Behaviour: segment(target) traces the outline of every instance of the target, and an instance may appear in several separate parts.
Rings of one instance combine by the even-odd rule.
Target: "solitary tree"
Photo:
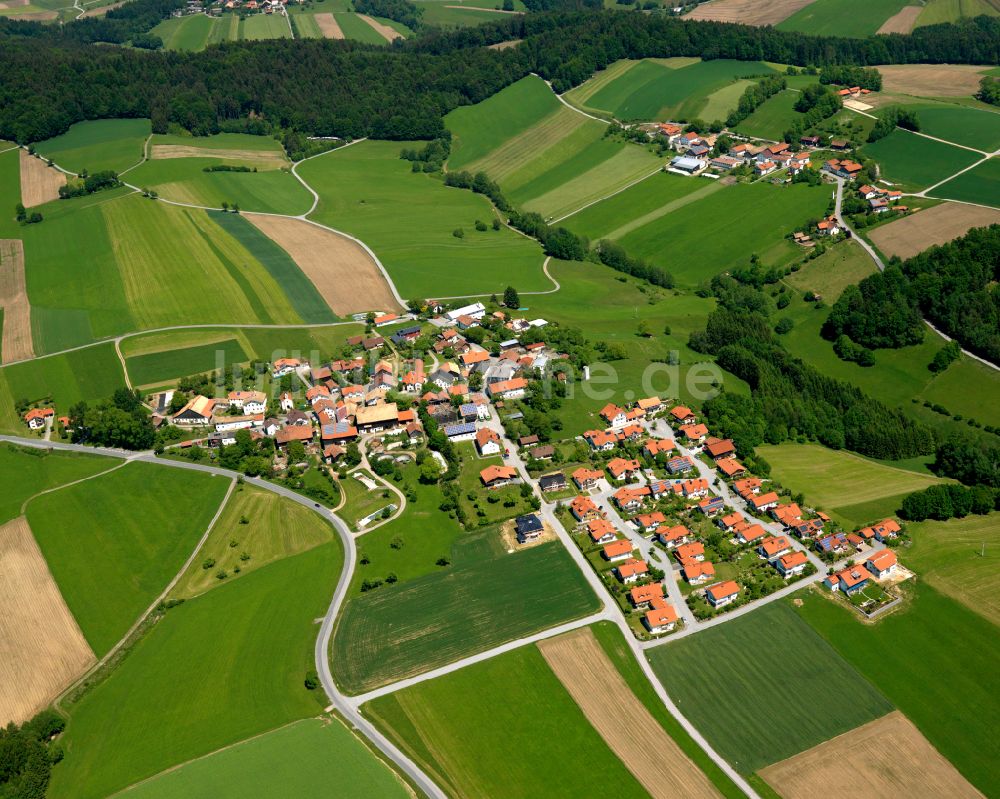
[[[520,301],[518,293],[514,287],[509,286],[505,289],[504,296],[504,305],[509,308],[516,309],[520,307]]]

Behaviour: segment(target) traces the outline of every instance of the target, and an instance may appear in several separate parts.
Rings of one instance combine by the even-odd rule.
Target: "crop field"
[[[557,541],[512,554],[503,551],[498,533],[494,530],[456,541],[451,554],[452,567],[393,586],[382,586],[348,602],[342,610],[332,645],[331,662],[334,674],[345,691],[355,694],[419,673],[596,610],[599,604],[579,571]],[[511,591],[518,595],[518,602],[510,603]]]
[[[709,20],[761,26],[766,25],[775,25],[810,3],[813,0],[765,0],[761,3],[750,0],[713,0],[713,2],[699,4],[686,17],[693,20]]]
[[[73,125],[66,133],[36,144],[36,151],[44,157],[51,159],[61,167],[77,173],[85,169],[92,172],[110,169],[119,172],[139,162],[143,155],[143,145],[152,130],[148,119],[113,119],[81,122]]]
[[[991,209],[953,203],[943,203],[880,226],[867,235],[884,254],[906,259],[932,246],[945,243],[966,233],[970,228],[984,226],[1000,221],[1000,212]],[[983,166],[982,180],[978,174],[979,168],[971,170],[935,190],[935,195],[960,189],[964,181],[966,186],[972,186],[977,197],[981,190],[992,186],[1000,176],[1000,169],[995,168],[998,163],[994,158]]]
[[[648,658],[664,687],[685,714],[737,771],[747,775],[768,764],[786,758],[891,711],[892,705],[824,640],[798,618],[787,603],[773,603],[736,620],[676,642],[649,650]],[[724,678],[717,668],[706,668],[706,664],[725,664]]]
[[[868,0],[816,0],[775,26],[778,30],[789,31],[799,31],[807,34],[856,37],[864,37],[872,35],[888,20],[909,4],[908,0],[887,0],[877,3],[868,2]]]
[[[921,132],[952,142],[988,152],[992,152],[1000,147],[1000,112],[994,112],[948,104],[927,105],[917,104],[906,106],[917,113],[920,124]]]
[[[114,459],[77,453],[47,452],[43,450],[24,448],[3,442],[0,446],[0,478],[5,486],[0,502],[0,524],[9,521],[20,515],[22,503],[35,494],[53,487],[85,478],[119,464]]]
[[[487,199],[468,191],[445,187],[433,176],[412,173],[409,162],[399,159],[399,150],[415,143],[366,141],[305,162],[299,172],[320,195],[321,201],[312,218],[337,230],[348,232],[368,244],[386,267],[402,297],[424,297],[436,294],[455,295],[501,291],[509,284],[522,291],[547,289],[549,285],[540,268],[543,258],[538,244],[505,228],[476,232],[475,221],[491,222],[494,213]],[[452,234],[461,229],[461,239]]]
[[[882,24],[876,32],[878,34],[889,34],[893,33],[904,34],[909,34],[912,30],[922,10],[922,6],[906,6],[882,23]]]
[[[0,724],[24,722],[48,705],[63,688],[94,662],[94,655],[59,591],[25,519],[20,517],[0,526],[0,565],[4,578],[0,583],[0,651],[5,652],[0,664]]]
[[[758,451],[772,466],[772,476],[793,491],[804,493],[807,501],[825,510],[846,524],[860,526],[894,514],[902,497],[910,493],[944,481],[934,477],[876,463],[844,451],[835,451],[816,444],[785,443],[758,447]]]
[[[933,190],[934,195],[967,202],[993,206],[1000,209],[1000,158],[993,157]],[[981,213],[983,209],[978,209]]]
[[[373,700],[364,706],[364,712],[384,730],[450,795],[488,796],[494,799],[594,796],[644,797],[648,794],[603,741],[534,646],[526,646],[463,669]]]
[[[930,0],[923,6],[917,21],[917,26],[930,25],[951,22],[956,22],[962,19],[983,15],[990,16],[1000,16],[1000,9],[994,0]]]
[[[249,360],[236,339],[224,339],[217,342],[179,349],[171,349],[160,352],[152,352],[126,359],[126,366],[133,385],[140,386],[151,386],[161,384],[172,379],[216,370],[220,364],[220,357],[223,366],[245,362]]]
[[[45,161],[40,158],[29,155],[27,151],[19,149],[21,201],[25,207],[30,208],[59,198],[59,187],[66,183],[66,175],[55,168],[47,166]]]
[[[930,745],[921,733],[903,714],[896,711],[763,770],[760,775],[786,799],[810,799],[834,782],[848,794],[882,796],[950,796],[974,799],[982,797],[940,753]],[[851,768],[843,769],[843,763],[850,761]]]
[[[200,157],[215,157],[242,165],[263,168],[274,168],[278,166],[289,166],[290,162],[279,141],[270,136],[239,133],[220,133],[207,136],[197,136],[173,134],[154,134],[150,140],[150,157],[155,160]]]
[[[708,95],[705,106],[701,111],[702,118],[709,120],[725,120],[729,113],[736,108],[740,97],[746,89],[756,82],[748,79],[739,79],[725,86]]]
[[[27,517],[59,588],[95,653],[103,656],[168,584],[190,554],[219,506],[229,483],[225,479],[146,463],[131,463],[115,471],[34,499],[27,507]]]
[[[415,4],[424,11],[422,19],[427,24],[436,25],[446,28],[457,28],[477,25],[502,18],[489,0],[477,0],[473,2],[464,2],[464,0],[414,0]],[[524,6],[521,0],[515,0],[514,6],[516,11],[524,11]]]
[[[21,201],[20,184],[20,153],[15,149],[5,149],[11,145],[3,144],[0,148],[0,173],[0,207],[8,208],[12,211],[17,203]],[[19,238],[22,226],[16,222],[14,213],[6,213],[0,214],[0,238]]]
[[[1000,775],[994,767],[1000,757],[1000,741],[990,733],[1000,710],[1000,692],[996,692],[991,667],[1000,655],[1000,631],[996,626],[920,581],[913,586],[914,598],[904,611],[893,613],[874,625],[859,624],[858,616],[844,604],[810,591],[795,612],[825,638],[842,656],[875,685],[917,726],[930,743],[986,796],[996,795],[1000,788]],[[942,708],[958,706],[975,710],[968,713],[945,713]]]
[[[919,97],[965,97],[973,95],[978,89],[979,81],[987,71],[982,65],[959,65],[914,64],[881,66],[879,70],[883,77],[883,91],[889,93],[909,94]]]
[[[0,311],[2,315],[0,319],[0,362],[5,363],[29,359],[35,356],[32,341],[31,310],[26,289],[23,246],[19,239],[0,239]]]
[[[945,522],[931,521],[910,524],[908,528],[913,544],[905,555],[907,565],[913,568],[925,582],[996,624],[1000,626],[1000,569],[998,565],[997,546],[1000,542],[1000,513],[984,516],[969,516],[963,519],[953,519]]]
[[[267,15],[262,13],[253,15],[242,20],[240,27],[240,38],[246,40],[257,40],[291,38],[291,32],[287,21],[282,14]]]
[[[801,114],[795,111],[793,107],[799,96],[798,92],[784,90],[769,98],[748,117],[736,126],[736,131],[751,136],[777,141],[782,141],[784,131],[788,130]]]
[[[364,20],[358,13],[335,13],[334,17],[346,39],[370,44],[383,45],[387,43],[386,38],[379,33],[375,28]]]
[[[48,795],[53,798],[98,799],[181,763],[318,712],[318,700],[303,687],[303,678],[312,665],[316,628],[312,620],[324,613],[343,560],[337,543],[333,542],[271,564],[247,577],[171,609],[132,649],[128,656],[110,676],[69,707],[70,721],[62,741],[67,757],[54,772]]]
[[[357,736],[336,718],[302,720],[220,751],[157,776],[130,789],[121,795],[133,799],[212,799],[228,795],[256,795],[282,799],[322,795],[332,792],[343,799],[365,799],[376,796],[386,799],[405,799],[411,795],[399,778],[366,747]]]
[[[154,27],[150,32],[163,40],[164,49],[174,51],[189,51],[194,52],[202,50],[210,43],[237,39],[239,19],[235,14],[214,18],[204,14],[193,14],[182,17],[166,19]]]
[[[865,145],[861,150],[863,155],[878,161],[886,178],[904,187],[921,189],[939,182],[980,159],[975,153],[917,135],[898,128],[887,136],[873,143]]]

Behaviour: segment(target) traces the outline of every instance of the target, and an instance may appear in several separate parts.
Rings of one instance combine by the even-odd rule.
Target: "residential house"
[[[766,530],[759,524],[752,523],[742,527],[738,528],[735,537],[740,544],[753,544],[762,539],[767,535]]]
[[[761,557],[770,561],[792,550],[791,544],[787,537],[783,536],[771,536],[762,540],[757,550]]]
[[[500,454],[502,447],[500,436],[493,429],[483,427],[475,433],[476,446],[481,456],[487,456]]]
[[[727,532],[732,532],[737,525],[744,521],[743,516],[736,512],[734,512],[721,517],[715,521],[717,525]]]
[[[643,586],[640,586],[630,589],[628,596],[632,606],[638,609],[643,609],[651,607],[653,603],[664,599],[665,593],[663,584],[658,582],[654,582]]]
[[[700,511],[705,515],[709,517],[713,517],[722,511],[725,507],[725,503],[722,497],[714,496],[706,497],[699,502],[697,506]]]
[[[555,448],[551,445],[543,445],[532,449],[528,451],[529,456],[532,460],[543,461],[551,460],[555,454]]]
[[[598,482],[603,476],[603,472],[596,470],[588,469],[584,467],[580,467],[573,472],[571,476],[574,481],[580,490],[587,491],[596,487]]]
[[[755,510],[759,512],[763,512],[771,509],[779,504],[780,500],[776,492],[769,492],[761,495],[753,495],[747,499],[747,503]]]
[[[635,402],[635,407],[647,414],[653,414],[659,412],[663,407],[663,402],[659,397],[653,396],[652,397],[642,398]]]
[[[783,555],[772,562],[774,566],[783,578],[787,579],[800,574],[804,572],[808,564],[808,559],[805,553],[800,551],[795,551]]]
[[[591,520],[600,518],[600,513],[597,507],[589,497],[583,496],[577,496],[570,504],[570,508],[571,512],[578,522],[587,522]]]
[[[649,572],[649,567],[645,561],[636,559],[630,559],[619,565],[615,570],[620,581],[626,584],[632,583],[645,576]]]
[[[701,562],[705,560],[705,555],[704,546],[701,542],[694,541],[681,544],[674,548],[674,555],[678,562],[682,564],[689,562]]]
[[[511,379],[488,384],[487,391],[492,399],[499,397],[503,399],[518,399],[524,397],[529,382],[523,378],[511,378]]]
[[[274,361],[272,368],[272,377],[278,379],[293,373],[304,364],[299,359],[291,358],[281,358]]]
[[[564,474],[560,472],[556,472],[551,474],[543,475],[539,478],[539,487],[543,493],[550,493],[565,490],[568,486],[566,478]]]
[[[780,504],[773,508],[769,511],[770,515],[787,529],[798,523],[802,518],[802,512],[797,503],[792,503],[788,504]]]
[[[610,403],[601,410],[599,414],[607,423],[609,427],[623,427],[627,422],[626,411],[618,406]]]
[[[696,561],[692,560],[683,563],[682,568],[682,572],[684,577],[690,584],[695,585],[706,583],[714,579],[716,574],[714,564],[709,561]]]
[[[291,427],[287,426],[278,430],[274,435],[275,445],[281,449],[293,441],[298,441],[306,443],[312,440],[314,431],[312,427],[299,426]]]
[[[840,591],[849,596],[864,589],[872,576],[872,572],[860,565],[855,565],[829,576],[824,580],[824,584],[832,591]]]
[[[730,604],[738,599],[740,588],[738,584],[730,580],[709,587],[706,591],[705,595],[708,602],[715,608],[719,608]]]
[[[708,482],[703,478],[694,478],[675,483],[673,487],[676,494],[680,494],[689,499],[707,496],[709,489]]]
[[[651,460],[662,454],[666,455],[672,452],[676,449],[676,445],[674,441],[667,439],[658,439],[654,438],[646,442],[643,447],[642,452],[644,456]]]
[[[632,459],[614,458],[608,463],[607,468],[613,479],[618,482],[634,479],[641,472],[641,465],[639,461]]]
[[[512,467],[492,465],[487,467],[480,472],[480,477],[483,484],[489,489],[495,489],[509,485],[517,479],[517,471]]]
[[[647,487],[635,488],[626,487],[619,490],[613,494],[613,499],[616,504],[622,511],[629,512],[633,512],[639,510],[645,500],[649,495],[649,490]]]
[[[738,477],[746,473],[746,468],[733,457],[717,461],[717,467],[726,477],[733,478]]]
[[[772,160],[765,160],[763,161],[758,161],[754,166],[755,175],[762,177],[775,171],[778,167]]]
[[[674,630],[678,621],[678,615],[671,605],[666,605],[663,607],[655,608],[646,612],[643,618],[643,622],[651,634],[661,634],[670,632]]]
[[[844,533],[835,533],[816,540],[816,549],[822,552],[835,554],[845,553],[849,550],[850,546]]]
[[[695,424],[693,425],[682,425],[679,430],[689,443],[695,444],[704,442],[708,435],[708,428],[703,424]]]
[[[717,462],[723,459],[733,457],[736,452],[735,444],[729,439],[718,440],[718,439],[710,438],[706,440],[706,450],[710,457]]]
[[[663,526],[657,529],[656,534],[658,539],[663,545],[669,549],[673,549],[691,541],[691,534],[687,527],[683,525],[676,525],[672,527]]]
[[[519,543],[523,544],[539,539],[544,531],[543,524],[537,515],[533,514],[526,514],[515,518],[515,524],[516,536]]]
[[[234,391],[229,393],[227,398],[230,406],[241,410],[250,415],[262,414],[266,411],[267,399],[265,392],[255,391]]]
[[[820,144],[820,137],[817,135],[810,135],[806,136],[800,136],[800,142],[803,146],[812,147],[818,147]]]
[[[620,440],[618,434],[595,430],[585,431],[583,435],[594,451],[609,451],[615,448]]]
[[[849,160],[831,159],[825,163],[823,169],[828,172],[838,177],[846,179],[854,179],[863,169],[862,165],[856,162]]]
[[[45,427],[48,420],[55,417],[55,411],[51,408],[35,408],[28,411],[24,417],[26,423],[30,429],[35,430],[40,429]]]
[[[810,160],[807,154],[803,153],[796,154],[792,154],[787,163],[789,173],[793,175],[798,174],[810,166]]]
[[[633,544],[628,540],[621,539],[613,541],[603,546],[602,551],[602,555],[608,562],[617,562],[631,557],[633,550]]]
[[[380,327],[395,323],[400,319],[400,316],[394,313],[388,313],[374,317],[374,324],[376,327]]]
[[[894,519],[888,518],[873,526],[874,536],[880,542],[885,542],[897,538],[901,530],[900,526]]]
[[[875,578],[880,580],[888,578],[895,574],[898,564],[898,560],[894,551],[889,549],[883,549],[870,556],[865,562],[866,568],[873,574]]]
[[[672,475],[679,475],[689,473],[695,469],[694,463],[690,457],[686,456],[678,456],[669,460],[666,465],[666,471]]]
[[[420,337],[421,328],[419,325],[415,325],[400,329],[391,336],[391,340],[398,345],[409,343]]]
[[[696,423],[696,416],[690,409],[685,406],[676,406],[670,410],[670,413],[677,422],[682,425],[692,425]]]
[[[663,513],[655,510],[654,512],[637,516],[632,521],[640,533],[651,534],[667,521]]]

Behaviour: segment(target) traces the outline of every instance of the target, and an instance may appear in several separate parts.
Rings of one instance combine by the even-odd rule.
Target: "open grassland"
[[[896,711],[763,770],[760,775],[786,799],[811,799],[835,782],[846,794],[857,796],[952,796],[964,799],[977,799],[982,796],[940,753],[931,746],[917,728],[902,714]],[[851,769],[843,768],[845,762],[851,762]]]
[[[1000,148],[1000,112],[994,112],[948,104],[941,103],[936,105],[922,104],[907,105],[907,108],[914,110],[918,116],[921,132],[948,141],[989,152]]]
[[[579,107],[589,107],[588,103],[591,97],[606,86],[613,82],[632,69],[641,62],[633,60],[623,59],[611,63],[605,68],[596,72],[593,76],[583,83],[567,91],[563,96],[570,103]],[[690,61],[696,63],[701,59],[695,58]]]
[[[143,145],[151,130],[149,119],[113,119],[81,122],[73,125],[66,133],[36,144],[36,151],[45,158],[51,159],[61,167],[77,173],[86,168],[90,173],[109,169],[119,172],[139,162],[143,156]]]
[[[708,95],[705,105],[701,112],[702,118],[709,120],[725,120],[729,113],[736,108],[740,97],[755,81],[747,79],[739,79],[725,86]]]
[[[906,561],[922,579],[939,591],[952,597],[995,624],[1000,625],[1000,569],[997,548],[1000,543],[1000,512],[984,516],[975,516],[943,522],[931,521],[910,524],[908,530],[914,542],[905,555]]]
[[[848,285],[855,284],[876,271],[875,264],[861,246],[853,242],[846,242],[829,249],[822,255],[815,259],[807,261],[802,268],[786,277],[783,282],[802,293],[811,291],[831,304],[837,300]]]
[[[1000,222],[1000,211],[955,203],[943,203],[880,226],[869,233],[868,237],[885,255],[898,257],[905,260],[932,246],[942,244],[964,235],[969,229]],[[984,167],[984,181],[974,176],[979,169],[973,169],[935,190],[935,194],[961,193],[954,190],[961,187],[963,182],[974,187],[977,196],[981,187],[993,185],[1000,177],[1000,162],[990,161]],[[991,177],[990,171],[997,173]]]
[[[23,246],[19,239],[0,239],[0,307],[2,314],[0,321],[0,362],[6,363],[34,358],[32,338],[31,311],[26,288]]]
[[[1000,158],[994,157],[933,190],[932,194],[969,203],[976,203],[1000,208]],[[985,209],[974,209],[982,214]]]
[[[21,202],[25,207],[30,208],[59,198],[59,187],[65,184],[66,180],[65,174],[54,167],[49,167],[41,158],[29,155],[27,151],[19,149]]]
[[[356,13],[334,13],[335,19],[346,39],[369,44],[386,45],[386,39]]]
[[[5,655],[0,661],[0,724],[20,724],[48,705],[60,690],[86,669],[96,658],[61,595],[24,516],[0,525],[0,571],[5,577],[0,583],[0,649]]]
[[[22,503],[35,494],[58,486],[88,477],[118,464],[114,459],[76,453],[48,452],[43,450],[24,448],[3,442],[0,446],[0,479],[5,487],[0,499],[0,523],[10,521],[21,514]]]
[[[344,317],[355,312],[400,310],[400,306],[381,271],[371,256],[360,244],[340,234],[303,220],[263,215],[249,215],[246,219],[291,258],[300,275],[304,275],[328,310],[325,320],[316,312],[308,321],[332,321],[330,310]]]
[[[959,65],[916,64],[912,65],[889,65],[877,67],[883,77],[883,92],[906,94],[922,97],[965,97],[973,95],[978,89],[982,75],[986,73],[986,68],[980,65]]]
[[[423,10],[422,21],[427,24],[440,26],[446,28],[458,28],[478,25],[487,22],[495,21],[502,18],[489,0],[474,0],[470,3],[463,0],[414,0],[415,4]],[[515,0],[514,5],[516,11],[524,11],[524,4],[519,0]]]
[[[706,797],[721,796],[704,774],[693,764],[633,692],[588,627],[537,643],[546,662],[608,746],[654,799],[670,799],[679,795]]]
[[[934,477],[879,464],[844,451],[831,450],[816,444],[785,443],[758,447],[758,451],[772,466],[772,476],[793,491],[804,493],[807,502],[825,510],[846,525],[862,526],[894,514],[905,495],[944,481]]]
[[[237,15],[228,15],[221,18],[214,18],[204,14],[194,14],[181,17],[166,19],[155,26],[149,33],[162,38],[164,49],[174,51],[189,51],[194,52],[202,50],[212,41],[214,33],[228,31],[233,20],[239,21]],[[232,35],[224,37],[226,39],[235,38],[236,29],[234,25]]]
[[[489,223],[495,214],[487,199],[468,191],[444,187],[436,177],[412,173],[409,162],[399,159],[400,149],[415,143],[366,141],[303,163],[299,173],[322,197],[314,218],[319,222],[354,235],[370,246],[385,266],[402,296],[406,298],[502,291],[509,284],[523,291],[550,288],[540,269],[543,258],[538,244],[508,229],[475,231],[476,219]],[[452,234],[457,228],[465,233],[461,239]]]
[[[404,799],[412,795],[399,778],[350,730],[336,718],[302,720],[238,744],[160,775],[121,794],[129,799],[216,799],[221,796],[253,795],[284,799],[324,795],[333,792],[341,799],[368,799],[375,796],[386,799]]]
[[[874,3],[869,0],[815,0],[775,26],[778,30],[795,31],[817,35],[864,37],[874,34],[888,19],[892,17],[908,4],[908,0],[884,0]]]
[[[772,603],[736,620],[679,641],[649,650],[649,659],[659,679],[679,707],[724,758],[740,772],[747,775],[768,764],[786,758],[891,711],[892,705],[784,603]]]
[[[359,693],[430,669],[596,610],[599,602],[559,542],[551,542],[509,555],[501,546],[500,535],[495,529],[457,541],[452,550],[452,567],[392,586],[383,586],[349,601],[342,610],[332,645],[331,664],[336,678],[347,693]],[[511,592],[517,593],[517,603],[510,602]]]
[[[957,22],[962,19],[984,15],[989,16],[1000,16],[1000,5],[994,0],[930,0],[923,7],[917,20],[916,26],[930,25],[951,22]]]
[[[27,507],[27,517],[57,583],[95,653],[104,655],[123,635],[167,585],[191,553],[218,508],[228,486],[226,479],[145,463],[132,463],[112,472],[34,499]]]
[[[713,2],[700,3],[686,18],[696,20],[709,20],[759,26],[772,25],[779,23],[814,0],[740,0],[713,0]]]
[[[527,646],[374,700],[364,706],[365,713],[381,727],[451,795],[509,798],[601,796],[639,797],[648,795],[597,733],[534,646]]]
[[[305,507],[268,491],[244,485],[235,489],[199,554],[199,560],[193,563],[172,591],[172,597],[191,598],[225,583],[240,579],[273,562],[316,547],[331,540],[333,533],[331,526]],[[215,560],[215,565],[207,570],[202,566],[206,560]],[[220,570],[228,576],[221,581],[218,576]]]
[[[1000,757],[1000,742],[992,733],[1000,708],[994,665],[1000,657],[1000,629],[919,580],[912,589],[915,594],[910,605],[873,625],[861,624],[855,611],[829,597],[810,591],[796,612],[881,691],[918,727],[931,744],[944,755],[967,779],[988,797],[1000,792],[1000,775],[995,767]],[[952,713],[944,710],[953,707],[966,708],[969,712]]]
[[[312,620],[323,614],[343,560],[338,544],[333,542],[272,564],[250,576],[174,608],[134,646],[125,661],[109,676],[68,709],[71,717],[62,742],[67,756],[54,772],[48,795],[53,798],[97,799],[181,763],[317,712],[317,701],[302,685],[306,673],[312,666],[316,629]]]
[[[783,237],[801,227],[806,220],[821,217],[830,197],[826,186],[811,187],[803,184],[779,187],[764,183],[730,185],[696,202],[686,204],[624,235],[619,241],[631,254],[645,258],[671,272],[680,285],[694,286],[725,270],[747,263],[752,253],[757,253],[765,265],[785,265],[799,250]]]
[[[171,349],[159,352],[151,352],[126,359],[126,366],[132,384],[136,386],[151,386],[161,384],[169,380],[191,375],[215,371],[221,366],[226,367],[249,360],[237,339],[223,338],[216,342],[178,349]]]
[[[282,14],[275,13],[270,15],[259,13],[246,18],[240,24],[240,38],[246,40],[261,40],[287,38],[291,38],[291,32],[288,22]]]
[[[3,143],[0,147],[0,203],[0,207],[8,209],[0,214],[0,238],[20,238],[22,226],[16,221],[14,210],[17,203],[21,201],[20,184],[20,155],[18,149],[6,149],[15,145]]]
[[[795,121],[803,115],[794,110],[794,105],[800,95],[797,91],[784,90],[769,98],[748,117],[736,126],[736,131],[746,135],[777,141],[782,141],[784,132],[793,126]]]
[[[905,188],[921,189],[934,184],[976,162],[980,157],[975,153],[917,135],[909,131],[898,128],[887,136],[873,143],[865,145],[861,150],[862,154],[878,162],[886,179]]]

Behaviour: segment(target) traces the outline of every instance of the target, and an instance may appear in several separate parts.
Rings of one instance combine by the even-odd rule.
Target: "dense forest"
[[[834,305],[822,329],[823,337],[833,340],[845,334],[854,342],[869,348],[896,348],[920,343],[924,339],[925,328],[919,311],[915,305],[915,296],[908,280],[897,266],[888,266],[884,272],[877,272],[865,278],[858,284],[848,286]]]
[[[53,710],[46,710],[19,726],[11,722],[4,728],[0,727],[0,797],[7,799],[43,799],[46,794],[52,765],[62,759],[63,753],[59,745],[51,742],[65,729],[65,721]]]
[[[432,32],[389,48],[346,41],[298,40],[227,42],[195,54],[90,45],[91,41],[133,44],[182,0],[136,0],[99,18],[55,26],[0,18],[0,66],[5,78],[0,91],[0,137],[29,143],[63,132],[74,122],[105,117],[149,117],[158,132],[174,121],[198,133],[212,133],[226,122],[261,115],[278,127],[319,135],[397,139],[432,138],[443,128],[442,115],[460,105],[477,103],[532,71],[551,81],[557,91],[569,89],[617,59],[674,56],[767,60],[800,65],[908,63],[997,63],[1000,59],[1000,20],[982,17],[956,24],[922,27],[909,36],[894,35],[855,39],[816,36],[722,23],[688,21],[666,16],[596,11],[543,12],[510,17],[452,33]],[[497,52],[480,46],[518,38],[522,45]]]

